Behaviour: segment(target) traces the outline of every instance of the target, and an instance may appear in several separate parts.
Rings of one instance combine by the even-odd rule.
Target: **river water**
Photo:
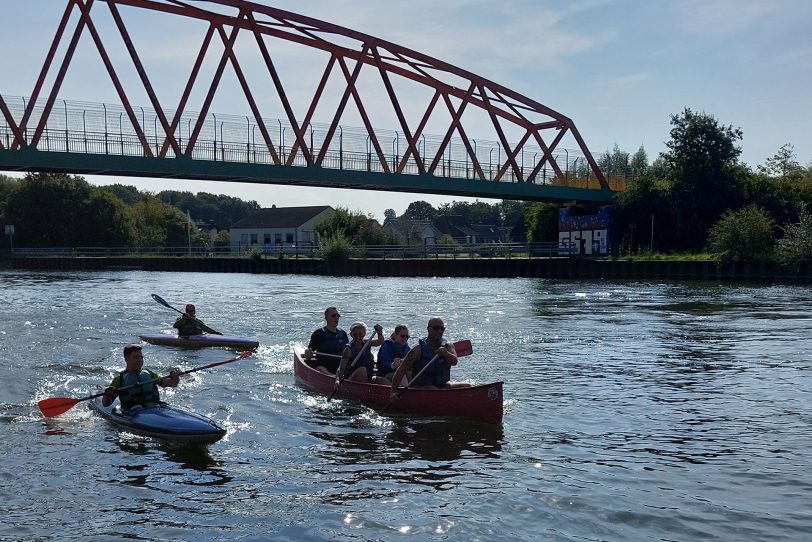
[[[0,275],[0,357],[4,384],[0,388],[0,541],[231,540],[561,540],[590,541],[803,540],[812,536],[812,400],[812,293],[805,287],[686,283],[580,282],[515,279],[342,278],[268,275],[124,272],[80,273],[2,271]],[[475,352],[454,369],[453,378],[478,383],[505,380],[505,423],[498,428],[456,421],[382,418],[363,407],[310,394],[294,383],[291,350],[305,343],[328,305],[338,305],[345,329],[354,319],[380,323],[388,330],[403,321],[417,337],[431,314],[443,316],[449,339],[471,338]],[[36,401],[55,396],[85,397],[122,367],[121,347],[141,333],[169,330],[177,314],[155,302],[149,294],[158,293],[176,308],[196,302],[199,317],[226,334],[255,337],[262,343],[254,357],[184,377],[180,386],[163,393],[168,402],[215,418],[229,430],[225,439],[207,448],[178,447],[116,431],[81,403],[60,417],[43,419]],[[145,365],[153,369],[192,368],[234,356],[227,349],[184,350],[145,345]]]

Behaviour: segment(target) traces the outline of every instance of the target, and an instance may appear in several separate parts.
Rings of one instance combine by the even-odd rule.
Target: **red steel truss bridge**
[[[504,86],[416,51],[359,32],[275,8],[240,0],[67,0],[50,44],[43,43],[44,62],[28,96],[0,95],[0,170],[192,179],[358,189],[543,201],[610,202],[623,179],[606,179],[571,119]],[[170,26],[189,21],[198,32],[185,70],[167,79],[156,64],[146,60],[158,45],[139,38],[133,30],[146,19]],[[62,97],[63,81],[87,61],[77,53],[81,45],[110,80],[117,103],[90,103]],[[233,82],[228,114],[213,110],[216,97],[225,92],[226,80]],[[297,63],[314,73],[311,84],[285,76]]]

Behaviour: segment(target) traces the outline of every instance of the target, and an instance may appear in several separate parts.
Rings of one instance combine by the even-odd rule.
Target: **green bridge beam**
[[[184,158],[158,158],[43,151],[30,148],[17,150],[0,149],[0,170],[13,171],[66,173],[74,174],[200,180],[264,184],[338,188],[514,200],[555,202],[572,201],[602,203],[612,203],[615,193],[609,189],[592,189],[543,184],[471,180],[424,175],[400,174],[323,168],[319,166],[290,166],[202,160]]]

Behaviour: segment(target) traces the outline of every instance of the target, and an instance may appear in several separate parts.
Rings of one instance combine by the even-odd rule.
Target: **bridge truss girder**
[[[605,202],[611,195],[607,182],[572,121],[556,111],[492,81],[410,49],[336,25],[243,0],[212,0],[205,2],[182,2],[167,0],[66,0],[66,7],[24,113],[18,122],[0,95],[0,110],[14,137],[6,150],[52,162],[52,169],[101,173],[119,170],[119,174],[268,182],[394,190],[515,199],[557,199],[560,185],[566,185],[566,176],[554,153],[566,134],[575,139],[599,190],[564,189],[568,195],[596,191],[594,198]],[[79,157],[45,158],[39,146],[81,35],[89,33],[141,146],[146,161],[119,156],[107,158],[109,167],[82,167]],[[121,14],[122,5],[207,22],[208,28],[176,109],[167,111],[162,105]],[[191,159],[223,75],[229,64],[237,77],[271,162],[268,166]],[[268,40],[282,40],[329,53],[329,59],[305,114],[297,117],[268,46]],[[295,140],[288,152],[280,152],[240,65],[234,44],[241,31],[253,36]],[[150,142],[95,24],[92,11],[95,3],[106,4],[159,122],[162,140],[156,145]],[[370,171],[368,175],[324,168],[324,161],[340,127],[339,123],[350,99],[361,116],[378,172]],[[385,154],[379,135],[373,129],[358,82],[359,74],[366,67],[378,73],[406,144],[406,151],[394,162]],[[465,130],[462,117],[468,107],[482,110],[491,123],[505,158],[486,176],[475,143]],[[345,86],[319,148],[307,143],[306,132],[323,97],[326,83],[336,71]],[[405,115],[393,77],[399,77],[426,86],[433,96],[416,126]],[[462,141],[475,181],[452,181],[437,174],[453,137]],[[429,153],[421,142],[428,120],[442,107],[451,119],[441,141]],[[179,123],[198,84],[205,90],[205,98],[185,142],[178,137]],[[215,38],[222,40],[223,49],[209,86],[200,81],[201,66]],[[530,145],[537,145],[540,155],[528,169],[517,160]],[[5,156],[0,162],[11,169],[26,169],[19,159]],[[507,140],[506,126],[523,135],[513,145]],[[552,182],[538,177],[546,165],[554,172]],[[418,175],[404,174],[402,181],[380,175],[404,173],[407,168]],[[78,21],[70,34],[69,23],[78,11]],[[207,168],[222,170],[222,174],[206,174]],[[53,81],[48,89],[45,84],[54,69]],[[57,66],[57,51],[66,51]],[[42,112],[34,113],[44,95]],[[369,187],[349,177],[372,183]],[[593,199],[586,194],[571,199]],[[136,172],[130,164],[141,164]],[[252,90],[264,94],[266,88]],[[303,158],[305,167],[296,166]]]

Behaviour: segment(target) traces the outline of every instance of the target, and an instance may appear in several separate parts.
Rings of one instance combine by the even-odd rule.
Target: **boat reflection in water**
[[[373,495],[377,498],[391,498],[397,495],[400,484],[417,484],[429,486],[436,490],[446,490],[464,485],[480,475],[475,466],[483,459],[500,458],[504,435],[502,425],[470,423],[458,420],[426,419],[409,420],[395,419],[383,431],[378,427],[357,427],[365,419],[362,415],[347,420],[343,427],[333,419],[334,424],[327,431],[312,431],[311,435],[325,442],[326,446],[315,451],[316,455],[324,459],[319,474],[337,484],[338,490],[322,497],[326,502],[337,503],[367,499]]]

